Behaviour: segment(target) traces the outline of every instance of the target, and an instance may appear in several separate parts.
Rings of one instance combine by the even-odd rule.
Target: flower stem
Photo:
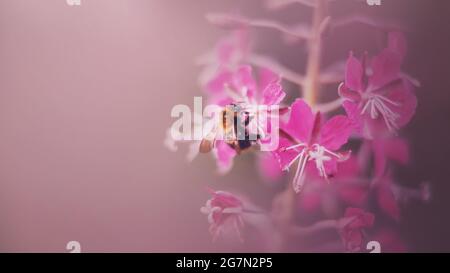
[[[311,34],[308,42],[309,52],[307,63],[305,80],[305,84],[303,88],[304,99],[312,106],[316,103],[320,90],[320,74],[321,52],[322,43],[321,42],[322,23],[326,17],[326,0],[316,0],[316,4],[314,10]]]
[[[320,89],[320,73],[321,51],[321,36],[323,29],[323,22],[326,21],[326,0],[316,0],[316,5],[314,6],[314,10],[311,34],[308,41],[309,51],[307,62],[306,73],[302,87],[303,95],[304,98],[313,108],[316,103]],[[284,230],[283,247],[288,250],[293,235],[289,227],[295,224],[296,206],[296,194],[290,182],[287,186],[286,190],[279,194],[277,202],[282,209],[282,211],[278,217],[280,228]]]
[[[336,110],[342,106],[343,99],[339,97],[339,98],[333,101],[325,103],[315,105],[314,108],[315,111],[319,111],[322,113],[326,113],[331,112]]]
[[[355,220],[355,217],[350,217],[343,218],[336,220],[332,219],[324,220],[317,222],[310,226],[305,227],[297,226],[293,225],[290,230],[290,232],[294,235],[304,236],[308,236],[312,234],[313,233],[318,232],[329,229],[340,229],[354,220]]]

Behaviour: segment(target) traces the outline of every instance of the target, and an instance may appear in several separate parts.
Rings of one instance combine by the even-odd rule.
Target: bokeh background
[[[193,252],[205,251],[258,250],[250,245],[236,246],[211,243],[206,218],[198,211],[208,197],[206,185],[219,189],[237,189],[251,197],[259,206],[268,207],[276,188],[258,176],[250,154],[236,159],[234,171],[224,177],[217,177],[214,163],[209,156],[198,157],[191,165],[186,162],[184,149],[174,154],[162,146],[166,130],[173,121],[170,116],[171,107],[180,103],[192,105],[194,95],[202,95],[197,79],[200,69],[194,62],[195,58],[210,49],[225,32],[207,23],[204,16],[208,12],[236,12],[254,17],[271,17],[289,23],[309,20],[310,12],[301,6],[270,12],[263,8],[262,1],[164,0],[81,0],[81,6],[68,6],[65,0],[0,0],[0,252],[66,252],[66,243],[75,239],[81,243],[82,251],[121,252],[135,251],[166,252],[182,251]],[[413,186],[427,180],[432,184],[433,198],[429,204],[414,204],[404,209],[399,230],[413,251],[429,252],[450,251],[449,217],[450,199],[449,167],[450,65],[450,2],[445,0],[383,0],[380,7],[369,7],[362,1],[336,0],[331,11],[337,15],[352,12],[361,12],[399,22],[407,28],[410,47],[405,69],[421,81],[422,86],[417,92],[419,105],[415,118],[402,134],[411,139],[413,160],[411,166],[396,173],[402,184]],[[327,35],[325,63],[347,56],[349,50],[378,50],[377,34],[365,26],[356,25],[349,28],[336,29]],[[291,68],[302,71],[305,57],[304,44],[283,45],[279,35],[272,31],[262,30],[254,33],[255,50],[270,54]]]

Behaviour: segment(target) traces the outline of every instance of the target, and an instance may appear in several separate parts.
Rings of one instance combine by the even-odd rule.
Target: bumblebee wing
[[[202,153],[208,153],[213,149],[214,145],[214,141],[209,140],[205,139],[203,139],[200,144],[199,148],[199,152]]]
[[[207,153],[211,151],[214,148],[217,131],[215,130],[213,130],[207,135],[203,138],[200,144],[199,148],[199,152],[202,153]]]

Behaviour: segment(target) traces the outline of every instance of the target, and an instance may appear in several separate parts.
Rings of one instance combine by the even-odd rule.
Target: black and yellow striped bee
[[[219,124],[208,134],[203,139],[200,144],[200,153],[209,153],[214,147],[217,135],[220,133],[224,141],[239,154],[243,151],[248,149],[254,145],[262,136],[258,133],[251,133],[248,127],[251,121],[255,118],[256,115],[245,109],[245,104],[241,103],[231,103],[233,104],[226,105],[220,113]]]

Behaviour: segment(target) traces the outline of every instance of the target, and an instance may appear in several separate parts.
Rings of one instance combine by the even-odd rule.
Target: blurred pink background
[[[185,148],[175,154],[170,152],[162,145],[166,130],[171,123],[170,110],[176,103],[192,104],[194,95],[203,94],[197,82],[199,70],[194,63],[195,58],[208,50],[224,32],[207,23],[203,16],[209,11],[238,11],[252,15],[269,15],[257,1],[217,1],[81,0],[82,6],[68,6],[64,0],[1,0],[0,5],[0,251],[65,252],[66,243],[73,240],[80,241],[83,252],[140,251],[161,252],[184,251],[259,250],[250,246],[225,246],[211,243],[206,218],[198,211],[207,198],[206,185],[219,189],[229,189],[235,186],[247,193],[262,206],[266,206],[272,191],[258,180],[250,154],[236,160],[234,171],[225,177],[216,176],[214,162],[208,157],[197,158],[191,165],[185,161]],[[402,21],[411,27],[411,55],[406,69],[421,80],[424,87],[418,92],[419,108],[416,118],[407,130],[413,142],[414,166],[403,174],[403,179],[418,182],[428,179],[434,184],[435,200],[426,208],[414,208],[406,212],[405,221],[402,227],[414,250],[423,251],[450,250],[447,231],[448,221],[439,220],[450,204],[442,196],[450,191],[442,172],[450,129],[441,127],[449,113],[448,90],[448,19],[440,19],[437,13],[447,16],[449,9],[445,1],[424,1],[397,1],[375,9],[356,2],[352,6]],[[354,33],[346,33],[334,46],[337,54],[348,54]],[[270,33],[260,38],[262,50],[271,49],[269,37],[279,37]],[[292,19],[297,16],[292,10],[277,11],[274,15]],[[293,66],[303,67],[302,55]],[[444,141],[441,146],[433,146],[436,138]],[[293,60],[286,53],[280,61]],[[278,50],[272,46],[272,54]]]

